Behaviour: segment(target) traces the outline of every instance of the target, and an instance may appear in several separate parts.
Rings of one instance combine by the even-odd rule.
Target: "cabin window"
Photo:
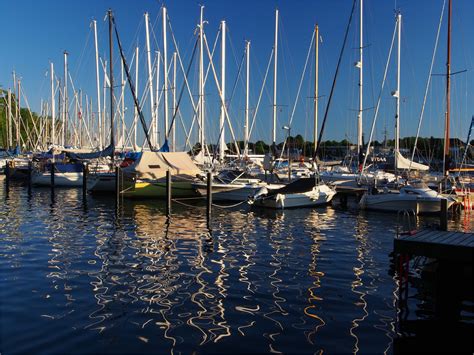
[[[147,166],[151,169],[160,169],[161,168],[160,165],[149,165]]]

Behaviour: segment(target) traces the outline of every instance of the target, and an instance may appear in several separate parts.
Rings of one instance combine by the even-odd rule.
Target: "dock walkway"
[[[460,263],[472,264],[474,257],[474,233],[470,233],[446,231],[424,229],[415,233],[403,234],[394,239],[394,252],[397,254],[404,254],[421,256]]]

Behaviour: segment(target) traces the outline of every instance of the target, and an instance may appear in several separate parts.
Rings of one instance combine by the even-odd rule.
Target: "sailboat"
[[[360,200],[359,204],[362,209],[371,209],[375,210],[396,212],[402,210],[412,210],[417,213],[436,213],[441,211],[441,200],[448,200],[448,208],[455,202],[454,199],[448,198],[443,196],[437,192],[429,189],[426,185],[411,181],[410,185],[405,185],[398,191],[385,188],[381,191],[375,186],[364,194]],[[408,160],[402,157],[399,151],[399,138],[400,88],[400,55],[401,33],[401,20],[402,16],[400,12],[396,15],[396,26],[398,43],[397,47],[397,89],[391,94],[396,98],[395,131],[395,169],[402,169],[417,168],[420,170],[427,170],[428,167]]]
[[[311,207],[329,204],[336,193],[334,189],[322,182],[315,168],[314,176],[300,178],[279,189],[269,189],[266,187],[261,188],[252,198],[249,203],[262,207],[285,209],[283,208]],[[316,64],[315,73],[315,100],[317,100],[318,91],[318,60],[319,28],[316,24],[314,31],[315,47],[315,60]],[[317,130],[317,101],[314,106],[315,114],[315,138]],[[317,148],[315,148],[315,157],[317,156]],[[276,19],[278,22],[278,12]],[[277,41],[275,40],[275,48]],[[317,146],[315,139],[315,147]]]

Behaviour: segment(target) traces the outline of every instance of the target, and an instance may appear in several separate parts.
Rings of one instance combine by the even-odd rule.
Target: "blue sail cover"
[[[170,151],[168,143],[168,140],[166,139],[162,146],[159,150],[159,152],[168,152]]]
[[[102,157],[110,156],[114,153],[115,147],[111,145],[110,145],[101,151],[88,153],[80,153],[66,152],[66,154],[70,159],[75,160],[87,160],[96,159]]]

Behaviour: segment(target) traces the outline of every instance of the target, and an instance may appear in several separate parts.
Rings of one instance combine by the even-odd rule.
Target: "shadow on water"
[[[418,257],[411,265],[413,268],[408,277],[408,288],[405,294],[400,294],[400,299],[397,303],[397,335],[394,341],[394,353],[399,354],[408,352],[451,353],[459,353],[472,354],[474,350],[474,298],[472,260],[470,264],[465,264],[440,261]]]

